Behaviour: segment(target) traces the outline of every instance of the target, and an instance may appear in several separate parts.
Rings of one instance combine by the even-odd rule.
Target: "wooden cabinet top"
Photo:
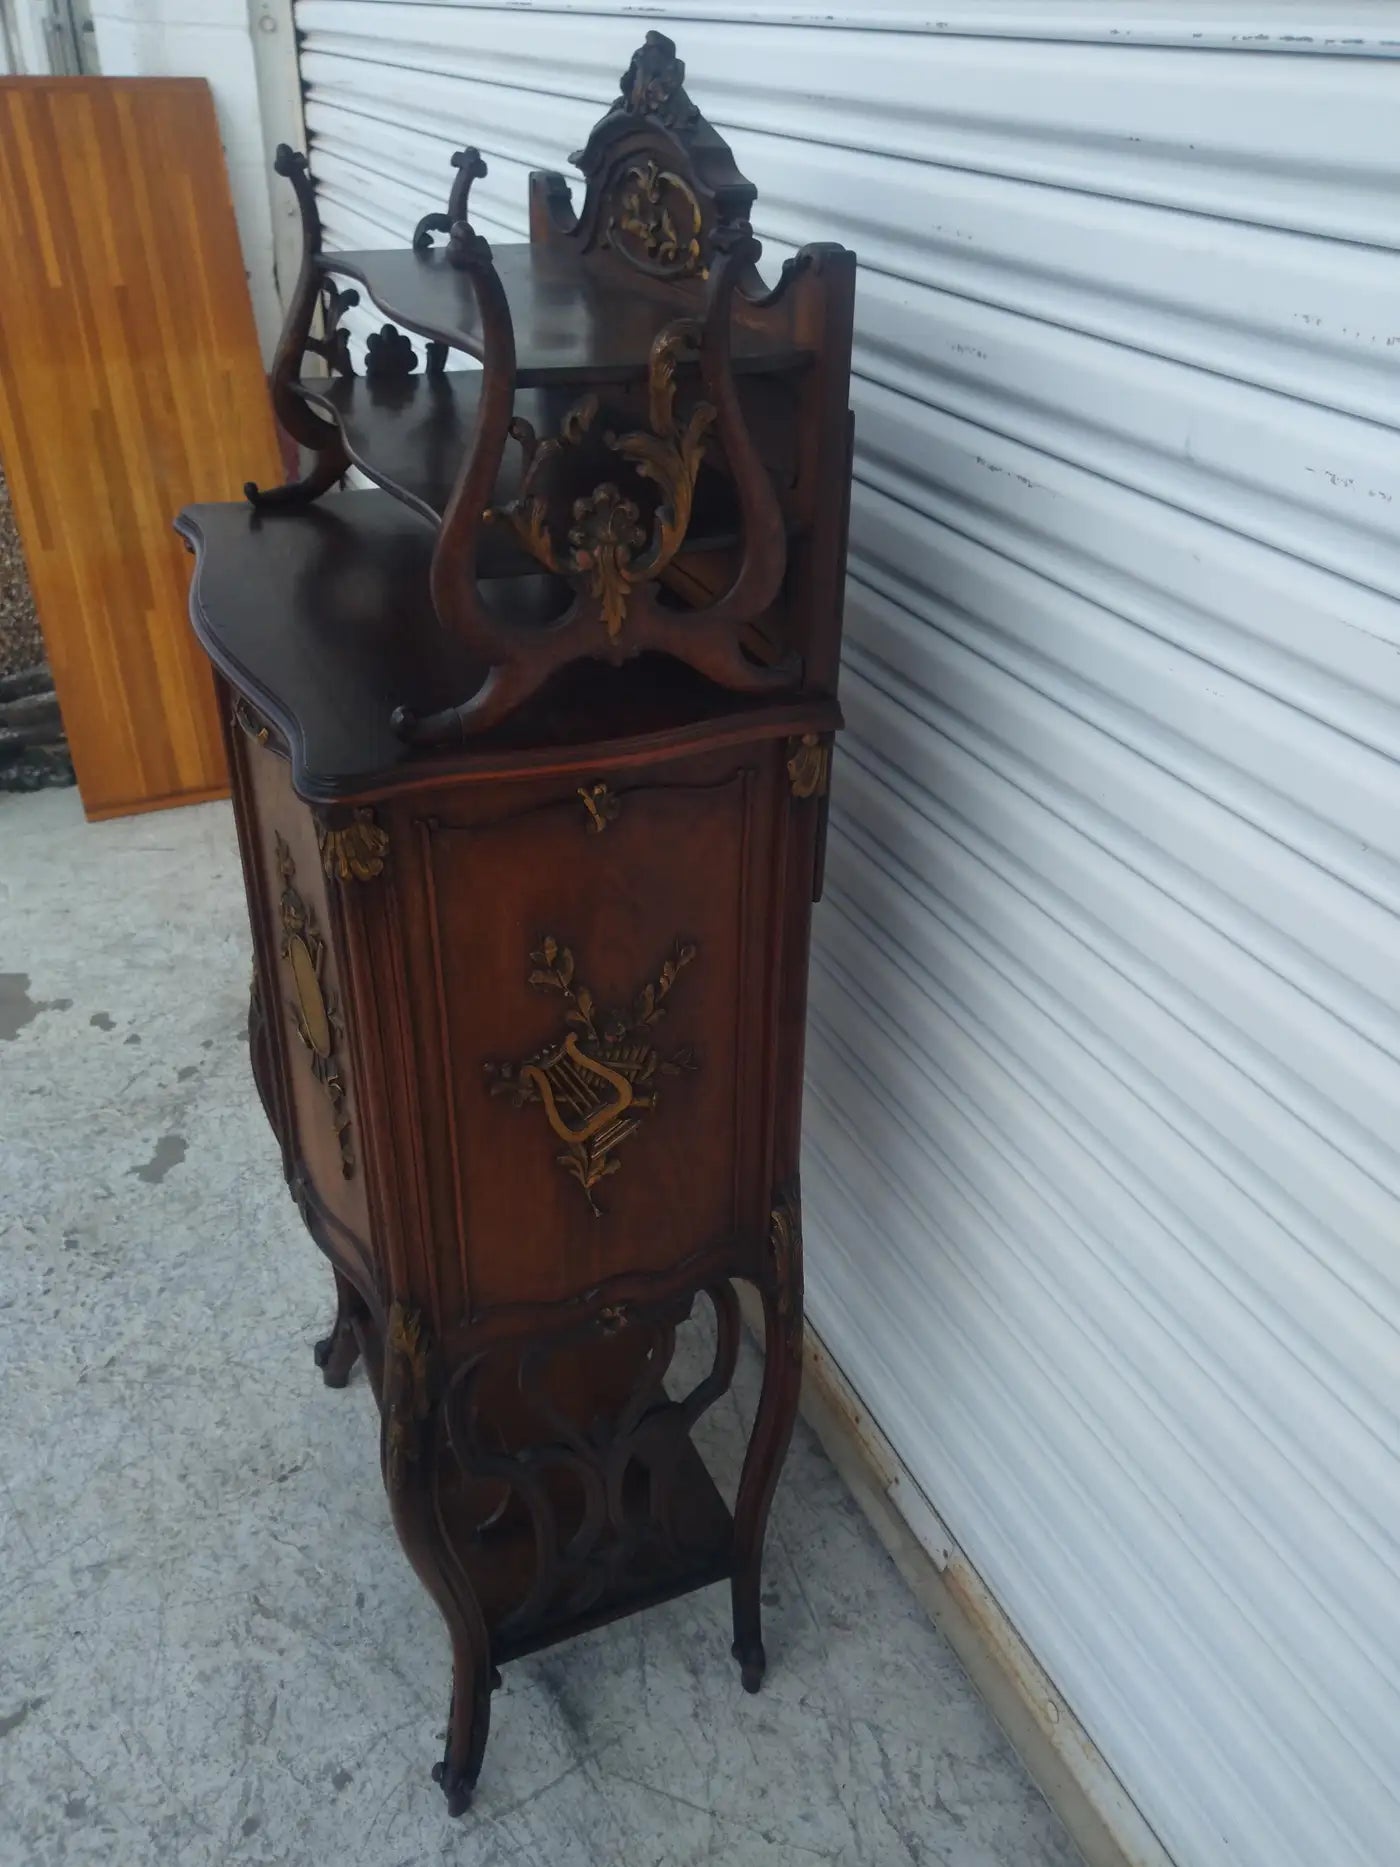
[[[479,688],[488,671],[435,617],[427,582],[435,532],[402,503],[379,491],[358,491],[305,511],[266,518],[245,506],[214,504],[187,508],[178,528],[198,552],[190,605],[195,631],[211,659],[247,703],[240,722],[257,738],[265,732],[287,750],[297,791],[311,802],[369,796],[435,781],[448,755],[425,759],[390,724],[394,704],[429,711]],[[578,663],[501,727],[449,755],[455,770],[468,763],[491,775],[554,760],[563,767],[625,752],[642,760],[658,747],[722,737],[727,729],[753,736],[833,729],[839,719],[834,703],[800,695],[767,704],[725,691],[676,661],[653,657],[616,669]],[[547,616],[548,598],[538,577],[511,585],[511,606],[521,616],[532,598]]]

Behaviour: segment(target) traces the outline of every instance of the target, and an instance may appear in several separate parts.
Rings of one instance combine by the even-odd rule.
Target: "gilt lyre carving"
[[[553,1133],[564,1145],[555,1162],[577,1182],[593,1215],[604,1216],[594,1190],[621,1167],[615,1151],[638,1130],[644,1115],[658,1106],[657,1076],[681,1074],[699,1067],[689,1045],[664,1058],[648,1036],[665,1014],[665,1003],[682,970],[696,959],[697,947],[679,940],[655,982],[645,983],[628,1010],[603,1009],[591,989],[576,978],[574,954],[552,935],[546,935],[532,954],[528,983],[536,989],[558,993],[565,1002],[564,1022],[571,1027],[561,1039],[519,1064],[487,1065],[491,1094],[508,1096],[515,1107],[539,1104]]]

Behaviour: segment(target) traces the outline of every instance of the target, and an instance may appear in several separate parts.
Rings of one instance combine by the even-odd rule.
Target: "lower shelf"
[[[586,1564],[573,1583],[563,1578],[552,1604],[526,1625],[512,1627],[511,1617],[536,1570],[536,1543],[527,1519],[475,1532],[466,1504],[447,1490],[441,1497],[443,1523],[472,1581],[490,1634],[492,1660],[499,1665],[645,1608],[727,1578],[732,1573],[733,1525],[731,1515],[693,1443],[686,1441],[670,1478],[673,1534],[668,1543],[639,1541],[601,1588],[588,1586]]]

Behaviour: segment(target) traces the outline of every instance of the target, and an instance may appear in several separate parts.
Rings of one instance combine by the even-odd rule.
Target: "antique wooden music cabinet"
[[[179,517],[195,558],[191,618],[219,678],[255,950],[250,1029],[253,1070],[304,1223],[332,1263],[339,1307],[316,1359],[334,1386],[362,1353],[381,1406],[381,1469],[399,1539],[450,1630],[454,1682],[441,1783],[454,1814],[471,1801],[500,1664],[584,1629],[727,1577],[743,1686],[761,1684],[760,1565],[766,1518],[797,1407],[803,1313],[798,1161],[809,920],[819,883],[836,691],[850,463],[849,369],[855,257],[836,245],[805,247],[766,289],[749,220],[755,191],[687,95],[673,44],[651,32],[576,161],[586,185],[577,213],[561,175],[530,177],[530,242],[491,249],[466,218],[481,155],[461,150],[445,212],[425,216],[405,250],[325,253],[306,158],[281,147],[276,163],[300,199],[305,255],[272,373],[277,416],[311,458],[304,479]],[[736,1278],[757,1286],[766,1320],[762,1394],[732,1512],[695,1450],[693,1426],[730,1384],[737,1344]],[[665,1386],[677,1330],[703,1297],[715,1316],[708,1371],[683,1395]],[[388,317],[356,374],[341,319],[359,289]],[[331,492],[353,463],[375,488]]]

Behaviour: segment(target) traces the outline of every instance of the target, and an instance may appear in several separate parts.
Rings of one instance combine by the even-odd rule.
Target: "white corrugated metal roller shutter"
[[[446,191],[450,150],[475,140],[491,163],[472,210],[487,237],[520,237],[528,167],[566,165],[653,13],[676,35],[694,94],[760,187],[758,226],[773,264],[806,238],[840,238],[859,251],[857,438],[843,738],[814,968],[805,1176],[811,1316],[882,1427],[1182,1867],[1393,1867],[1400,1844],[1400,1459],[1400,972],[1400,19],[1393,4],[960,3],[638,7],[419,5],[380,0],[299,0],[312,160],[332,244],[397,242]]]

